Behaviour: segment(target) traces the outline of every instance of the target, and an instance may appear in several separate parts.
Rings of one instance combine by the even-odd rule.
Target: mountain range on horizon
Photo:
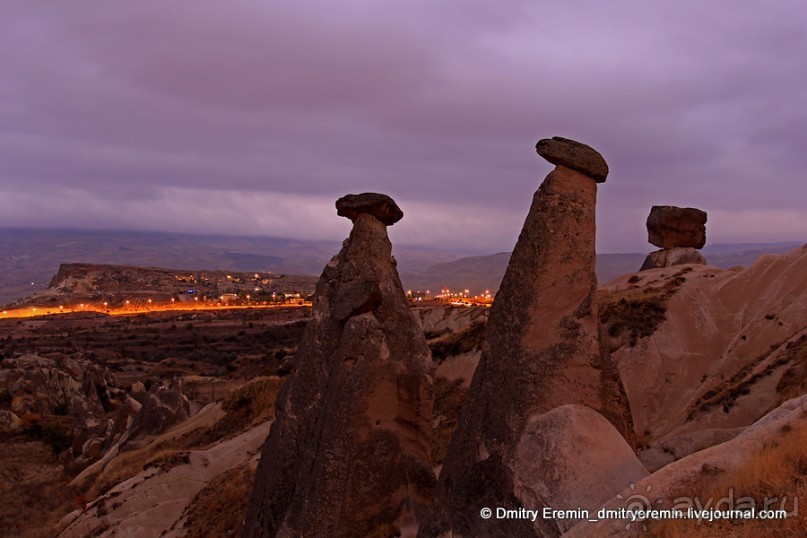
[[[313,241],[283,238],[203,235],[159,232],[0,228],[0,303],[4,304],[44,290],[62,263],[81,263],[147,266],[175,269],[215,269],[245,271],[271,271],[277,273],[316,276],[340,247],[339,241]],[[421,290],[442,288],[469,289],[474,293],[497,289],[510,257],[510,252],[482,255],[450,249],[438,249],[395,243],[393,250],[404,287]],[[702,251],[710,265],[719,267],[748,266],[763,253],[783,253],[802,244],[798,242],[744,243],[707,245]],[[638,270],[647,253],[603,253],[597,255],[597,274],[600,282],[604,283],[620,275]]]

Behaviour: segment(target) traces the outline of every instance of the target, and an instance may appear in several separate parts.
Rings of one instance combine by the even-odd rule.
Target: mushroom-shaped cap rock
[[[550,139],[542,139],[536,145],[537,153],[551,163],[569,168],[581,173],[593,179],[598,183],[604,183],[609,171],[608,166],[601,154],[589,146],[576,141],[556,136]]]
[[[397,222],[403,218],[403,213],[393,199],[387,195],[376,193],[363,193],[361,194],[349,194],[339,198],[336,202],[337,215],[348,218],[354,222],[358,215],[363,213],[367,213],[374,216],[384,224],[389,226]]]

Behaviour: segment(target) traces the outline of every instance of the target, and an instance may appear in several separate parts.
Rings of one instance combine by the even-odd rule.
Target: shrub
[[[64,416],[68,414],[69,407],[67,401],[62,401],[54,407],[53,414],[57,416]]]
[[[6,406],[11,404],[12,398],[10,393],[7,389],[4,389],[0,390],[0,407]]]
[[[45,423],[40,426],[40,436],[43,442],[50,447],[53,454],[56,456],[71,446],[73,438],[72,432],[59,422],[55,421]]]
[[[703,485],[694,493],[703,506],[712,498],[712,506],[731,494],[737,507],[739,499],[751,499],[758,512],[769,501],[769,509],[784,509],[792,515],[784,519],[724,519],[711,522],[685,519],[665,520],[652,523],[650,533],[655,536],[691,538],[710,536],[759,536],[802,537],[807,526],[807,513],[798,510],[798,499],[807,497],[807,453],[804,449],[807,444],[807,426],[793,427],[787,425],[779,430],[781,436],[769,442],[759,451],[748,455],[739,466],[715,477]]]
[[[191,538],[214,536],[228,536],[236,534],[239,530],[245,513],[250,491],[254,477],[254,472],[246,467],[236,467],[225,472],[217,477],[201,490],[193,499],[188,508],[185,526],[186,537]]]
[[[231,393],[222,403],[222,408],[226,414],[211,427],[190,432],[180,439],[179,445],[185,448],[193,449],[206,447],[213,443],[234,437],[260,421],[266,420],[274,416],[274,404],[284,379],[272,376],[257,378]]]

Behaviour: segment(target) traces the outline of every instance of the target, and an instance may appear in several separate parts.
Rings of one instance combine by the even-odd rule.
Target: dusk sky
[[[36,2],[4,0],[0,6],[0,226],[156,230],[319,239],[344,239],[351,223],[335,216],[334,200],[343,194],[370,191],[391,194],[406,214],[391,230],[393,242],[453,247],[483,254],[513,248],[533,194],[552,166],[534,153],[538,139],[559,135],[587,143],[602,153],[612,171],[598,192],[598,251],[603,252],[649,252],[644,222],[651,205],[693,206],[708,211],[707,242],[804,241],[807,228],[807,60],[807,3],[803,1],[502,1],[435,0],[310,2],[302,1],[237,1]]]

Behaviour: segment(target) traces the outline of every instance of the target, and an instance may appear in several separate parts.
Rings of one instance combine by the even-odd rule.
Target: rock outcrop
[[[663,249],[668,249],[684,247],[699,249],[703,248],[706,239],[705,226],[707,219],[707,212],[694,208],[683,208],[672,206],[653,206],[647,219],[648,239],[650,243]]]
[[[8,410],[0,410],[0,433],[16,432],[22,429],[22,424],[20,418],[14,413]]]
[[[596,181],[604,181],[604,174],[591,177],[575,169],[590,170],[589,161],[597,162],[603,158],[588,146],[558,138],[538,142],[538,153],[569,156],[571,160],[583,150],[584,159],[568,161],[553,157],[559,163],[538,189],[489,316],[486,341],[462,414],[445,457],[434,504],[420,534],[428,537],[446,534],[469,536],[530,536],[536,534],[557,535],[556,523],[540,521],[538,532],[531,521],[486,519],[479,516],[481,508],[541,509],[547,499],[537,499],[529,491],[544,492],[557,478],[557,474],[535,475],[527,467],[516,464],[520,453],[527,451],[525,434],[540,443],[544,433],[532,429],[545,413],[565,404],[581,404],[605,416],[623,436],[633,439],[626,401],[612,361],[601,353],[598,336],[597,286],[594,264]]]
[[[683,208],[672,206],[653,206],[647,219],[648,241],[652,244],[662,249],[649,253],[639,271],[685,264],[698,264],[703,265],[707,263],[705,259],[697,250],[704,246],[706,238],[705,225],[707,221],[707,213],[695,208]]]
[[[7,391],[10,411],[21,417],[24,413],[33,413],[43,415],[71,415],[82,418],[91,415],[101,415],[111,410],[114,405],[113,400],[122,396],[122,391],[116,388],[114,378],[109,369],[98,365],[89,360],[65,357],[51,358],[41,357],[37,355],[25,355],[12,359],[6,359],[0,363],[0,391]]]
[[[640,271],[651,269],[687,264],[693,264],[706,265],[706,260],[695,248],[689,247],[679,247],[681,248],[663,249],[653,252],[648,255],[640,269]]]
[[[89,359],[62,356],[46,357],[30,354],[2,361],[0,372],[0,392],[8,401],[9,410],[0,410],[0,430],[17,431],[20,427],[20,419],[26,416],[38,422],[42,417],[68,416],[72,418],[71,434],[74,440],[64,455],[64,469],[69,474],[76,474],[98,460],[127,433],[137,419],[137,427],[125,439],[133,438],[139,433],[156,433],[188,417],[189,408],[187,398],[172,415],[165,410],[169,405],[164,398],[147,393],[162,405],[149,405],[146,413],[141,413],[141,404],[116,385],[115,379],[110,370]]]
[[[172,465],[146,465],[143,470],[115,485],[99,497],[88,502],[85,508],[75,510],[64,517],[50,536],[62,538],[74,538],[120,536],[158,536],[171,537],[193,535],[187,532],[188,509],[192,506],[197,495],[219,477],[223,477],[227,470],[244,466],[251,467],[256,454],[269,429],[268,423],[263,423],[233,438],[218,443],[206,449],[172,453],[174,461]],[[215,529],[207,529],[205,536],[233,536],[219,527]],[[217,499],[227,499],[232,492],[219,492]],[[221,504],[221,510],[238,510],[229,504]],[[81,484],[80,480],[72,483],[73,488]],[[126,459],[133,453],[125,453],[121,459]],[[109,466],[120,469],[113,460]],[[129,459],[127,465],[132,466],[134,460]],[[100,473],[101,479],[105,479],[107,475]]]
[[[630,507],[640,510],[680,510],[710,508],[718,510],[757,508],[757,514],[761,508],[786,510],[788,517],[798,516],[798,502],[797,491],[777,488],[787,486],[774,486],[777,495],[761,500],[762,495],[755,495],[756,499],[742,496],[748,489],[728,490],[735,504],[708,494],[698,495],[704,485],[715,482],[715,477],[730,474],[769,447],[782,443],[792,442],[788,436],[803,436],[807,423],[807,394],[784,402],[748,427],[737,437],[720,445],[701,450],[673,463],[633,484],[604,504],[604,509],[617,511]],[[595,521],[582,521],[562,536],[569,538],[658,536],[656,529],[647,528],[660,521],[651,519],[644,521],[612,518]],[[763,460],[757,467],[766,468]],[[739,481],[748,480],[748,476],[742,476]],[[724,528],[721,535],[729,535]],[[740,508],[743,501],[745,508]]]
[[[187,419],[191,415],[189,399],[183,394],[180,380],[174,380],[169,386],[157,386],[141,397],[142,407],[135,416],[133,422],[129,428],[131,439],[142,434],[155,435],[163,432],[172,426]]]
[[[600,289],[610,303],[628,305],[642,316],[623,315],[620,331],[638,331],[638,338],[628,344],[626,339],[612,351],[629,402],[638,444],[646,448],[639,452],[639,458],[651,471],[686,455],[726,441],[784,401],[807,391],[807,250],[807,244],[784,255],[763,255],[748,269],[723,270],[708,266],[658,269],[651,276],[625,275]],[[646,330],[659,306],[663,314],[655,328]],[[658,297],[670,294],[669,298],[659,302]]]
[[[583,406],[568,404],[529,419],[516,445],[514,466],[517,476],[530,478],[529,482],[516,484],[519,498],[525,507],[546,505],[556,510],[571,511],[582,508],[593,513],[620,491],[645,477],[649,474],[637,458],[633,450],[612,424],[597,413]],[[580,522],[579,518],[570,517],[552,521],[560,534]],[[534,477],[553,477],[542,482],[544,488],[534,489]],[[546,523],[535,522],[535,532],[540,535]]]
[[[65,457],[64,466],[67,473],[73,475],[78,474],[90,465],[97,461],[114,446],[119,443],[124,435],[131,427],[135,418],[141,410],[141,404],[128,394],[123,400],[114,416],[106,419],[94,416],[89,416],[77,421],[73,429],[74,436],[72,445]]]
[[[337,202],[339,213],[352,219],[354,226],[340,253],[327,264],[317,286],[312,315],[295,359],[295,367],[280,392],[276,405],[277,417],[265,443],[245,519],[242,536],[412,536],[431,498],[434,480],[430,459],[431,421],[433,398],[431,355],[421,331],[410,310],[396,270],[386,227],[403,215],[391,198],[381,194],[348,195]]]

